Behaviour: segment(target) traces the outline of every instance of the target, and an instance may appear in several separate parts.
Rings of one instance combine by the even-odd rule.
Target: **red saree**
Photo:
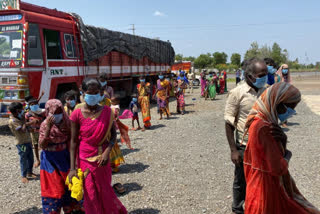
[[[245,206],[245,214],[292,214],[296,213],[303,214],[319,214],[320,212],[301,195],[288,171],[288,164],[284,158],[284,149],[280,143],[274,140],[270,133],[270,124],[257,117],[256,117],[251,125],[249,129],[249,139],[244,156],[244,170],[247,184]]]

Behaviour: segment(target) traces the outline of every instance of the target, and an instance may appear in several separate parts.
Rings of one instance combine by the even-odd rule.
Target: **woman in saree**
[[[177,105],[177,112],[183,115],[184,115],[185,111],[185,105],[184,92],[186,88],[187,90],[187,84],[184,80],[183,78],[180,78],[177,83],[176,91]]]
[[[206,86],[206,70],[202,70],[201,74],[200,75],[201,92],[201,96],[204,97],[205,90]]]
[[[319,214],[320,212],[313,206],[302,196],[288,170],[291,153],[287,148],[287,137],[278,125],[278,119],[282,119],[290,117],[295,113],[294,109],[301,100],[301,95],[298,89],[291,85],[286,83],[276,83],[266,90],[255,103],[248,117],[246,125],[246,133],[249,133],[249,139],[244,156],[244,169],[247,186],[246,190],[245,209],[245,214],[290,214],[294,213],[305,214]]]
[[[214,100],[216,96],[216,80],[213,75],[213,74],[212,72],[209,76],[208,94],[211,100]]]
[[[227,73],[224,69],[223,74],[225,82],[225,85],[224,92],[228,92],[227,87]]]
[[[170,83],[166,80],[165,79],[163,74],[160,74],[157,83],[157,89],[155,94],[157,95],[157,99],[159,110],[160,116],[159,120],[162,120],[162,116],[163,114],[167,115],[167,118],[169,118],[170,114],[168,107],[168,101],[167,103],[168,95],[169,85]]]
[[[224,74],[222,71],[219,77],[219,81],[220,89],[219,93],[222,94],[224,94],[225,90],[225,79]]]
[[[59,100],[53,99],[46,102],[45,108],[46,120],[43,121],[40,128],[39,137],[39,144],[42,149],[41,156],[40,175],[41,191],[43,211],[43,214],[60,213],[62,208],[65,213],[71,213],[75,208],[80,209],[80,205],[75,202],[71,197],[70,193],[65,185],[65,181],[69,172],[70,166],[70,157],[68,149],[70,141],[71,134],[69,117],[64,110],[63,104]]]
[[[100,92],[101,86],[96,79],[87,79],[83,82],[82,87],[84,94],[85,105],[80,108],[75,110],[70,117],[71,121],[71,140],[70,153],[71,167],[69,175],[69,180],[72,180],[72,177],[76,176],[77,169],[76,168],[75,157],[77,157],[77,167],[81,168],[82,171],[87,173],[84,180],[84,206],[86,214],[107,214],[111,213],[120,214],[126,214],[127,210],[118,199],[111,185],[112,175],[109,158],[113,146],[116,140],[116,131],[114,123],[114,115],[110,107],[98,105],[101,99]],[[78,149],[76,149],[78,144]]]
[[[150,83],[146,82],[146,80],[144,76],[141,76],[140,79],[140,84],[137,85],[138,97],[138,102],[140,106],[143,120],[145,130],[146,129],[150,129],[151,125],[150,102]]]
[[[289,67],[287,64],[283,64],[283,66],[282,64],[277,72],[277,76],[276,80],[282,82],[291,83],[291,77]],[[287,126],[288,122],[286,119],[285,121],[281,121],[280,125],[285,128],[289,127]]]

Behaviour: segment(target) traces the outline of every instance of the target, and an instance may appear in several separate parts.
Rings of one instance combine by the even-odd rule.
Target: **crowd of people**
[[[120,121],[127,118],[132,120],[132,131],[140,130],[144,131],[151,128],[150,99],[156,99],[160,120],[165,116],[170,119],[169,98],[176,98],[177,114],[185,114],[185,105],[184,94],[189,85],[189,81],[185,73],[181,71],[178,77],[167,73],[159,74],[155,87],[151,88],[151,83],[146,81],[146,76],[140,76],[139,80],[128,109],[120,111],[120,99],[116,96],[112,87],[108,85],[108,75],[104,72],[97,78],[87,78],[83,82],[79,92],[72,90],[65,93],[63,100],[51,99],[46,102],[45,109],[40,108],[39,101],[43,95],[43,91],[38,99],[30,96],[25,99],[25,105],[14,101],[9,107],[10,113],[9,126],[16,139],[16,143],[20,159],[21,177],[23,183],[28,183],[30,179],[34,179],[39,176],[33,173],[33,167],[40,167],[40,181],[43,213],[47,214],[58,213],[62,210],[66,213],[85,213],[90,214],[127,213],[126,209],[117,198],[116,192],[122,194],[127,190],[119,183],[112,185],[112,173],[117,173],[124,160],[118,141],[117,132],[120,133],[120,142],[132,150],[129,134],[129,127]],[[141,111],[143,125],[140,126],[139,111]],[[33,149],[36,159],[36,163],[34,163]],[[39,156],[39,147],[42,151]]]
[[[228,91],[227,88],[227,73],[225,70],[217,73],[213,71],[207,72],[206,68],[201,72],[200,76],[201,92],[201,96],[205,98],[206,100],[209,98],[212,100],[214,100],[217,94],[223,94]]]
[[[176,101],[176,112],[182,115],[185,113],[185,93],[188,88],[192,90],[194,76],[181,71],[178,76],[165,73],[159,74],[155,85],[147,81],[145,75],[140,77],[128,109],[121,111],[119,98],[108,83],[108,75],[104,73],[97,78],[87,78],[83,82],[79,92],[71,90],[64,94],[64,100],[51,99],[46,102],[44,110],[39,107],[39,101],[43,95],[43,91],[38,99],[31,96],[26,98],[26,104],[14,102],[9,106],[10,113],[9,126],[16,139],[16,143],[20,159],[21,177],[23,184],[39,176],[33,173],[33,167],[40,167],[40,179],[43,214],[60,213],[61,209],[66,213],[85,213],[90,214],[127,213],[126,209],[117,197],[116,193],[122,194],[126,191],[122,184],[116,182],[112,187],[112,173],[119,173],[119,166],[125,162],[118,141],[132,150],[129,131],[147,130],[152,127],[151,120],[150,103],[152,99],[156,99],[160,121],[171,116],[169,101],[172,96]],[[277,213],[281,214],[302,213],[320,214],[318,210],[314,207],[302,196],[288,170],[289,162],[292,154],[287,147],[287,137],[282,128],[288,126],[287,120],[296,113],[295,109],[301,99],[300,91],[292,85],[289,67],[285,64],[278,68],[274,61],[269,58],[262,60],[255,58],[242,62],[242,70],[236,73],[236,87],[229,92],[224,114],[226,135],[231,151],[231,160],[235,164],[232,213]],[[218,73],[201,71],[201,97],[215,99],[216,95],[227,93],[227,73],[223,71]],[[130,118],[133,124],[131,129],[121,121]],[[141,110],[142,124],[138,117]]]
[[[301,95],[298,89],[290,84],[290,68],[285,64],[280,66],[278,70],[276,64],[273,59],[269,58],[263,60],[254,58],[246,61],[242,64],[242,71],[236,74],[237,82],[237,87],[231,90],[227,99],[224,116],[226,133],[231,152],[231,160],[235,164],[233,188],[233,198],[232,209],[233,213],[238,213],[255,214],[260,213],[271,214],[289,214],[293,213],[306,214],[320,214],[319,210],[312,205],[302,196],[288,170],[289,164],[292,154],[288,149],[287,144],[287,137],[282,128],[287,126],[287,120],[296,114],[295,109],[301,99]]]

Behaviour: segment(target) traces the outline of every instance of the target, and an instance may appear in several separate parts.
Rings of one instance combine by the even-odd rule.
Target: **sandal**
[[[114,190],[119,194],[122,194],[126,192],[126,191],[122,184],[118,183],[117,183],[113,185]]]
[[[27,178],[35,179],[38,178],[38,175],[37,175],[33,173],[29,174],[27,174]]]

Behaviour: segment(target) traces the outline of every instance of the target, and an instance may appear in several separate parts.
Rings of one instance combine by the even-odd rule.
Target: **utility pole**
[[[133,34],[134,35],[135,35],[135,31],[136,29],[134,24],[131,24],[132,26],[133,27],[128,30],[132,30]]]

